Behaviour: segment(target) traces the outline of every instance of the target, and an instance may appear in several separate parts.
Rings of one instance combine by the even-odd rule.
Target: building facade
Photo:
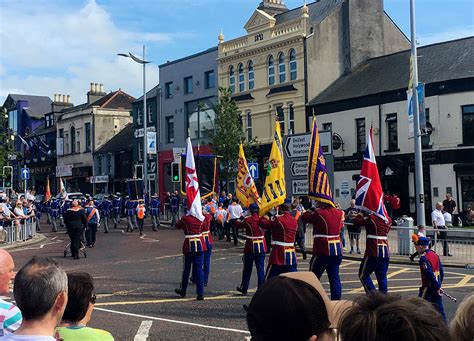
[[[171,163],[176,160],[176,154],[181,154],[186,146],[186,137],[190,136],[194,146],[200,146],[198,152],[207,154],[211,152],[209,146],[209,139],[212,133],[215,114],[213,107],[217,100],[218,91],[217,84],[217,59],[218,55],[217,46],[196,54],[160,65],[160,82],[162,89],[161,93],[162,97],[161,105],[159,137],[160,145],[158,172],[160,186],[159,190],[160,196],[179,187],[171,181]]]
[[[132,150],[133,177],[142,178],[143,173],[144,141],[144,130],[143,101],[143,95],[132,104],[133,123],[131,128]],[[160,104],[160,88],[158,84],[154,88],[147,92],[146,98],[147,112],[146,116],[147,122],[147,132],[158,132],[158,123]],[[148,187],[151,193],[157,192],[157,154],[148,154],[147,161]]]
[[[88,100],[86,103],[63,110],[57,120],[57,170],[56,175],[66,181],[66,187],[68,191],[77,191],[93,194],[93,186],[87,179],[94,175],[93,166],[93,153],[132,121],[131,112],[132,104],[136,99],[120,90],[106,94],[103,90],[103,86],[96,83],[91,83],[91,88],[87,95]]]
[[[335,182],[334,186],[335,200],[347,208],[354,193],[362,161],[362,153],[365,147],[367,130],[373,127],[373,140],[383,189],[401,197],[402,212],[415,216],[414,142],[409,136],[406,94],[408,83],[410,50],[367,60],[351,73],[340,78],[318,96],[309,102],[308,119],[315,113],[319,127],[332,130],[335,136],[334,155]],[[474,204],[474,81],[472,71],[465,65],[474,65],[474,37],[418,47],[419,80],[425,84],[425,104],[428,135],[422,136],[425,207],[427,218],[434,207],[435,203],[444,199],[447,193],[451,193],[458,204],[458,210],[464,210]],[[343,188],[350,191],[343,194]]]

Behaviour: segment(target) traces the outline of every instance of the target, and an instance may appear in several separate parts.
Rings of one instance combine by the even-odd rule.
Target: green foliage
[[[9,118],[5,117],[5,113],[2,108],[0,111],[0,169],[3,169],[3,165],[4,166],[8,164],[8,156],[11,151],[10,152],[11,147],[10,136],[8,128],[8,119]]]
[[[252,159],[252,147],[256,142],[256,137],[251,141],[246,141],[241,119],[238,112],[238,108],[232,97],[230,89],[224,88],[219,88],[219,99],[214,108],[215,113],[214,130],[211,139],[211,145],[214,153],[220,157],[219,160],[221,178],[226,180],[226,183],[236,177],[239,148],[239,144],[243,144],[247,159]]]

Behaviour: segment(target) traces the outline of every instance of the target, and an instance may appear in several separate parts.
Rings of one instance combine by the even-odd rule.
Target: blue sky
[[[121,88],[137,98],[142,91],[140,66],[127,59],[115,56],[119,52],[130,52],[140,54],[142,44],[146,44],[148,59],[153,61],[148,70],[147,81],[148,89],[158,83],[158,65],[162,63],[189,55],[216,45],[218,32],[222,29],[227,40],[240,36],[245,33],[243,26],[261,0],[144,0],[140,1],[118,0],[0,0],[0,102],[3,102],[8,93],[18,93],[53,96],[54,93],[70,94],[73,102],[79,104],[85,101],[89,82],[103,83],[106,90],[111,91]],[[416,0],[418,44],[423,45],[474,35],[474,0]],[[385,11],[409,37],[409,0],[384,0]],[[304,0],[284,0],[289,9],[302,6]]]

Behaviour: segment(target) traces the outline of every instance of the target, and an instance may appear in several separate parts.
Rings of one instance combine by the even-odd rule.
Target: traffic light
[[[4,165],[3,170],[4,188],[12,188],[13,178],[13,167],[11,166],[5,166]]]
[[[180,182],[180,163],[178,162],[173,162],[171,166],[172,166],[171,168],[172,182]]]

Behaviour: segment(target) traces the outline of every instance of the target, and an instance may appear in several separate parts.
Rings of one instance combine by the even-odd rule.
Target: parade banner
[[[65,185],[61,177],[59,179],[59,191],[61,195],[61,197],[65,197],[67,193]]]
[[[361,172],[357,184],[355,198],[355,207],[364,211],[375,214],[382,219],[387,222],[389,221],[387,212],[384,205],[383,194],[374,151],[372,139],[372,128],[371,126],[367,138],[367,143],[364,155]]]
[[[254,182],[249,170],[247,161],[245,157],[244,149],[242,144],[240,144],[239,149],[238,169],[236,182],[237,186],[236,191],[236,195],[239,200],[243,206],[248,207],[250,204],[255,203],[259,206],[261,205],[261,200]]]
[[[51,195],[50,184],[49,175],[47,175],[46,178],[45,194],[43,200],[43,202],[47,202],[51,199]]]
[[[201,200],[199,184],[196,169],[191,140],[189,136],[187,139],[187,146],[186,155],[185,170],[186,170],[185,174],[187,206],[188,211],[187,215],[191,215],[198,219],[202,222],[205,218],[202,212]]]
[[[212,195],[216,193],[217,189],[218,177],[218,158],[214,155],[194,155],[194,161],[198,172],[197,176],[200,187],[200,191],[201,199],[205,199]],[[182,155],[180,159],[181,163],[181,174],[186,174],[186,168],[185,170],[186,160],[186,155]],[[181,179],[181,194],[186,196],[186,184],[184,175]]]
[[[332,192],[330,187],[326,163],[320,143],[320,139],[315,117],[314,116],[312,126],[312,131],[309,149],[307,168],[308,172],[308,196],[312,199],[335,207],[332,196]]]
[[[280,124],[277,120],[275,123],[275,132],[269,159],[267,165],[265,183],[262,193],[262,202],[260,210],[260,215],[263,215],[270,211],[273,207],[283,204],[286,197],[286,190],[284,166],[284,161],[280,128]]]

